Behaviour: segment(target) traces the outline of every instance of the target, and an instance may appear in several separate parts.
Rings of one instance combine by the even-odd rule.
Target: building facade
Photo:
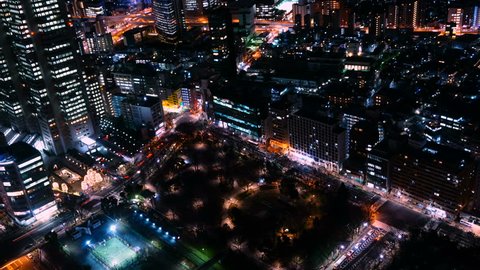
[[[468,203],[473,193],[475,174],[475,163],[468,153],[443,146],[430,143],[421,149],[409,149],[403,152],[392,159],[391,178],[392,186],[394,193],[412,198],[419,203],[434,215],[442,218],[451,217],[460,212]]]
[[[209,23],[209,29],[211,41],[211,58],[214,65],[225,75],[229,75],[236,74],[236,57],[234,47],[234,33],[232,21],[232,16],[229,10],[223,6],[210,11],[208,19]]]
[[[136,128],[152,128],[156,133],[163,127],[164,123],[164,115],[163,111],[162,104],[159,98],[146,96],[141,97],[137,96],[135,97],[129,97],[122,101],[122,114],[126,121],[131,127]]]
[[[164,100],[167,96],[164,87],[164,79],[161,74],[156,72],[152,66],[148,64],[125,63],[115,67],[112,72],[115,83],[120,89],[121,93],[125,94],[142,95],[152,95],[158,96]]]
[[[0,192],[7,211],[17,223],[24,225],[30,224],[39,220],[47,220],[57,212],[57,206],[53,194],[51,184],[48,178],[41,155],[34,147],[22,142],[12,144],[12,145],[1,151],[0,160]]]
[[[256,1],[255,8],[256,6],[256,13],[255,17],[258,19],[269,20],[274,20],[275,18],[275,5],[276,5],[278,1],[276,0],[258,0],[260,1]]]
[[[159,33],[160,37],[163,42],[176,44],[181,41],[181,36],[185,28],[185,19],[183,5],[182,0],[153,0],[153,13],[155,21],[155,25]]]
[[[301,110],[291,115],[288,119],[289,141],[291,152],[306,160],[323,165],[327,169],[333,171],[340,171],[343,162],[346,158],[346,133],[344,128],[339,127],[337,122],[333,119],[308,113],[305,111]]]
[[[233,100],[217,96],[213,96],[213,105],[215,122],[221,127],[230,129],[232,131],[254,140],[262,140],[265,126],[266,114],[263,112],[261,107],[255,106],[249,106]]]
[[[269,129],[269,144],[272,148],[280,150],[284,150],[288,149],[289,143],[288,120],[292,111],[293,106],[289,103],[278,101],[280,102],[273,102],[269,107],[269,122],[270,120]]]
[[[11,61],[14,57],[9,42],[10,37],[7,36],[6,30],[0,22],[0,110],[7,114],[8,121],[13,129],[17,131],[23,131],[27,129],[26,124],[27,109],[26,89],[22,87],[18,78],[18,72],[16,68],[15,61]]]
[[[27,126],[31,132],[39,132],[42,136],[46,150],[56,154],[63,153],[68,149],[78,147],[81,137],[93,135],[93,130],[87,107],[86,94],[78,57],[78,44],[76,44],[74,36],[73,25],[67,18],[65,5],[58,1],[41,1],[7,0],[4,12],[11,15],[3,21],[8,35],[11,37],[11,44],[15,57],[20,81],[28,89],[27,96],[21,98],[28,99],[32,106],[31,116],[36,120],[37,124]]]

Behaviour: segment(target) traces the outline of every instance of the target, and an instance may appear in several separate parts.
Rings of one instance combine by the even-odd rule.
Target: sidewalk
[[[317,269],[320,269],[333,270],[337,261],[337,259],[342,257],[342,255],[344,255],[355,246],[359,239],[361,239],[365,232],[367,232],[370,228],[371,230],[371,225],[367,226],[362,226],[358,227],[359,231],[352,236],[352,240],[348,245],[348,246],[338,249],[338,248],[334,251],[333,258],[327,260],[324,264],[320,265]],[[329,257],[332,256],[331,254]]]
[[[391,194],[382,192],[376,189],[368,187],[360,183],[345,177],[336,173],[329,172],[327,175],[341,182],[355,186],[363,190],[363,191],[377,195],[386,200],[397,204],[409,209],[418,213],[426,216],[431,219],[438,220],[435,216],[430,215],[426,213],[416,205],[405,201]],[[480,230],[475,230],[472,226],[472,228],[465,226],[460,225],[462,224],[457,223],[450,219],[441,219],[439,220],[446,223],[451,226],[459,229],[467,233],[471,232],[472,233],[480,237]],[[313,168],[312,166],[307,164],[309,166]]]

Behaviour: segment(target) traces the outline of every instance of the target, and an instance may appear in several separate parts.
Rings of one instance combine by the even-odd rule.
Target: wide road
[[[0,239],[2,245],[0,245],[0,265],[2,265],[9,261],[29,252],[44,243],[44,236],[49,232],[53,230],[58,231],[63,230],[73,224],[74,216],[70,213],[61,213],[56,217],[51,219],[46,222],[38,224],[33,227],[27,227],[17,231]],[[109,187],[94,194],[92,196],[104,197],[118,192],[122,190],[125,182],[114,184]],[[98,212],[93,212],[92,215],[94,215]]]
[[[36,226],[20,233],[12,234],[1,240],[2,245],[0,245],[0,265],[4,264],[8,261],[18,257],[32,250],[37,246],[43,243],[44,237],[47,233],[65,223],[69,222],[73,219],[73,215],[69,214],[60,214],[58,217]]]
[[[430,218],[425,215],[418,212],[412,210],[404,206],[391,201],[386,201],[378,210],[377,220],[396,228],[407,232],[410,227],[422,227],[428,222]]]
[[[14,260],[9,262],[1,267],[0,270],[47,270],[40,265],[36,263],[34,263],[34,260],[36,260],[36,256],[30,258],[26,255],[23,256],[18,258]]]
[[[339,175],[333,174],[325,174],[309,166],[301,164],[291,160],[278,158],[266,152],[259,150],[259,147],[237,136],[229,134],[226,130],[215,127],[208,129],[217,136],[227,139],[231,139],[251,153],[259,155],[278,164],[283,168],[287,169],[297,169],[299,172],[297,176],[303,181],[314,180],[326,188],[336,189],[343,181],[350,193],[350,202],[361,205],[371,205],[380,199],[382,196],[368,189],[359,183],[350,181]],[[378,209],[376,218],[380,221],[386,224],[401,230],[405,230],[411,227],[423,227],[431,218],[422,213],[412,210],[407,206],[385,198],[386,202]]]

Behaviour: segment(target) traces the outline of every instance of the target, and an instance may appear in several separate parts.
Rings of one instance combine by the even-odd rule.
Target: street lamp
[[[117,229],[117,228],[116,224],[112,224],[109,229],[111,232],[115,233]]]

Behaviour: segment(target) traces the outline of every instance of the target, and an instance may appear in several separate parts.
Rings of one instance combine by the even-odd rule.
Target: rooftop
[[[334,118],[330,117],[329,117],[323,112],[319,110],[315,111],[308,110],[308,109],[303,108],[293,114],[301,117],[310,119],[316,121],[326,124],[330,125],[334,125],[338,123],[337,122]]]
[[[113,73],[121,73],[137,75],[150,76],[155,76],[156,74],[155,70],[151,65],[147,64],[138,63],[126,62],[128,63],[123,63],[119,64],[114,67]]]
[[[422,153],[425,155],[431,156],[448,164],[456,167],[460,167],[460,164],[463,164],[468,161],[472,159],[469,153],[456,149],[450,147],[429,142],[422,150]]]
[[[158,97],[146,96],[148,95],[140,96],[130,95],[119,93],[117,93],[112,96],[121,98],[122,102],[128,102],[128,104],[144,107],[151,107],[156,105],[156,104],[160,103],[160,99]]]
[[[353,56],[345,59],[345,63],[360,63],[372,65],[375,61],[375,59],[369,57],[357,56]]]
[[[443,168],[447,169],[452,172],[458,172],[463,170],[466,165],[470,164],[474,161],[470,154],[464,151],[452,148],[447,146],[436,144],[428,141],[424,147],[420,149],[416,149],[411,147],[404,149],[402,153],[412,157],[413,158],[423,160],[428,163],[435,162],[436,164],[440,164]]]
[[[11,158],[13,158],[18,162],[25,161],[23,160],[29,159],[36,156],[41,156],[39,151],[30,145],[24,142],[16,142],[18,143],[13,143],[13,144],[0,150],[0,161],[4,161],[11,160]]]
[[[260,107],[264,107],[267,103],[270,98],[270,90],[274,85],[272,84],[241,80],[237,80],[233,81],[229,81],[224,84],[219,84],[212,86],[211,90],[213,95],[220,98],[228,99],[234,102],[239,103],[246,105]]]

